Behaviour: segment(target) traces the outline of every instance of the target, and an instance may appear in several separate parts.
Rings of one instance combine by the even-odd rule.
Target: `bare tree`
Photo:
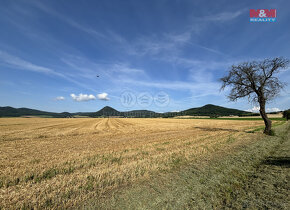
[[[246,62],[236,65],[231,66],[230,70],[227,76],[220,79],[223,82],[221,90],[228,86],[232,88],[228,97],[231,101],[235,101],[240,98],[248,97],[248,100],[255,103],[259,103],[260,107],[260,114],[263,119],[265,124],[265,128],[264,133],[270,136],[271,132],[271,120],[267,116],[265,106],[268,101],[276,97],[285,84],[280,81],[276,76],[279,71],[288,67],[289,60],[284,58],[278,57],[279,58],[267,59],[262,61],[258,61]]]
[[[286,110],[284,110],[283,113],[283,118],[286,118],[287,122],[290,118],[290,109]]]

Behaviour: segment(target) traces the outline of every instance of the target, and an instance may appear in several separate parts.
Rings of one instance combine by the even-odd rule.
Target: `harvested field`
[[[203,156],[213,156],[217,153],[231,152],[233,148],[259,140],[262,134],[245,132],[263,125],[263,121],[240,121],[187,119],[133,119],[101,118],[97,119],[87,118],[81,119],[0,118],[0,207],[7,208],[35,207],[42,208],[65,208],[78,206],[92,198],[105,198],[113,191],[137,182],[141,180],[145,180],[158,173],[166,173],[181,167],[189,162],[201,160]]]

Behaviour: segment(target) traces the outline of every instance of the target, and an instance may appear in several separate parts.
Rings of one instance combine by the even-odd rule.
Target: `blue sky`
[[[290,2],[286,0],[266,0],[260,1],[246,0],[242,1],[224,0],[207,1],[203,0],[188,1],[184,0],[130,0],[100,0],[96,1],[60,0],[39,1],[21,0],[17,1],[1,0],[0,19],[0,106],[26,107],[59,112],[96,111],[107,105],[119,110],[146,109],[162,112],[177,110],[182,110],[207,104],[213,104],[245,110],[250,109],[255,105],[247,102],[247,99],[234,102],[229,102],[226,96],[228,90],[221,92],[219,78],[225,75],[230,66],[240,62],[282,56],[289,58],[290,50],[290,12],[289,14]],[[277,23],[249,23],[249,9],[277,9]],[[270,110],[290,108],[290,89],[289,84],[276,100],[267,105]],[[281,80],[289,83],[290,79],[289,69],[280,73]],[[133,102],[128,106],[122,102],[124,94],[129,93]],[[155,101],[161,93],[166,99],[166,104],[160,105]],[[143,95],[147,96],[147,104],[137,103]]]

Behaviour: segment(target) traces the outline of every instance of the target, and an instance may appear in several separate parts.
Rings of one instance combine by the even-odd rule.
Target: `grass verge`
[[[225,118],[227,117],[221,118],[200,118],[194,117],[191,117],[187,118],[173,118],[176,119],[200,119],[215,120],[240,120],[244,121],[242,120],[249,121],[262,121],[263,119],[258,117],[256,118],[252,117],[254,118],[244,117],[231,117]],[[269,118],[270,120],[275,121],[286,121],[286,118],[281,118],[281,117],[279,118]]]

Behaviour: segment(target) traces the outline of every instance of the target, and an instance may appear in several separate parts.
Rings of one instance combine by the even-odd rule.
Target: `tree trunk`
[[[265,110],[265,101],[266,100],[262,99],[260,101],[259,99],[260,105],[260,113],[262,118],[263,118],[265,125],[264,133],[268,135],[271,135],[271,129],[272,123],[270,119],[268,118]]]

